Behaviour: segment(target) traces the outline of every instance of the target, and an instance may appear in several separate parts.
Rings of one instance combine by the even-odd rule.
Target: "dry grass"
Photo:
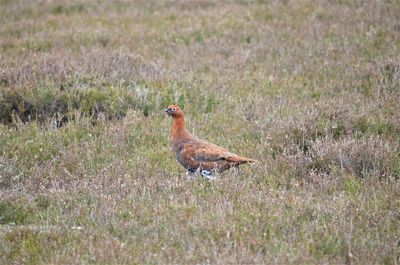
[[[0,203],[0,264],[83,264],[181,263],[364,264],[399,264],[400,251],[400,25],[398,21],[400,6],[397,2],[307,1],[259,2],[91,2],[60,3],[56,1],[26,2],[1,0],[0,5]],[[211,183],[203,180],[187,181],[183,169],[174,161],[169,142],[169,122],[161,110],[172,102],[184,107],[190,130],[195,134],[243,155],[257,159],[262,163],[242,167],[241,173],[227,172]]]

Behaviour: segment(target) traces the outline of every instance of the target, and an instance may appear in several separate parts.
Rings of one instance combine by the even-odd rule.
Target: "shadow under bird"
[[[206,141],[198,138],[189,133],[185,126],[184,114],[178,106],[174,105],[170,105],[164,110],[168,115],[172,117],[172,125],[171,129],[173,150],[177,161],[184,167],[187,169],[187,173],[190,176],[198,172],[204,177],[210,180],[215,178],[212,174],[222,172],[232,167],[239,167],[241,164],[253,162],[257,162],[258,160],[242,157],[230,152],[223,148]]]

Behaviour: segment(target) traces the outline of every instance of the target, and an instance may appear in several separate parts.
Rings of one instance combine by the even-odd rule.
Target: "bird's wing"
[[[182,152],[183,159],[187,161],[210,162],[229,159],[228,158],[236,156],[235,154],[229,152],[223,148],[207,142],[200,140],[192,141],[184,144]]]

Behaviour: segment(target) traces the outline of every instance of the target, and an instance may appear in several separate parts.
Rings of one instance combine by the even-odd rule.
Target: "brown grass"
[[[25,2],[0,0],[0,205],[0,264],[61,264],[204,263],[221,264],[238,263],[261,264],[399,264],[400,206],[400,25],[398,21],[400,6],[397,2],[352,1],[216,2],[209,1],[181,2],[82,2],[60,3],[56,1]],[[242,167],[240,174],[233,171],[222,174],[216,181],[186,181],[183,169],[174,160],[169,141],[170,120],[163,116],[162,109],[173,102],[183,107],[192,133],[243,155],[257,159],[261,163]]]

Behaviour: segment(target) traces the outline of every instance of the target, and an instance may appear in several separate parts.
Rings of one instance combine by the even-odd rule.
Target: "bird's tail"
[[[230,157],[227,159],[228,161],[240,164],[247,163],[257,163],[258,161],[256,160],[244,157],[236,156],[232,156],[234,157]]]

